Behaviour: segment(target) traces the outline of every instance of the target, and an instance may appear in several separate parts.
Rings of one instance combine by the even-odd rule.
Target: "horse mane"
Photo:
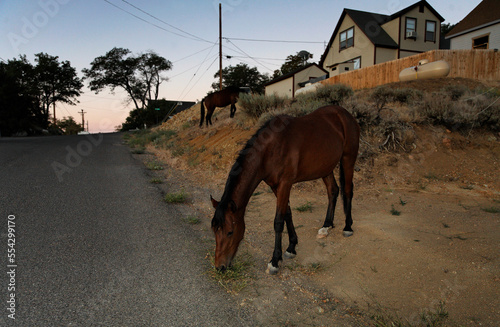
[[[231,196],[235,188],[239,181],[241,173],[244,168],[245,159],[250,150],[254,145],[258,137],[263,130],[268,128],[272,119],[268,119],[247,142],[243,149],[239,153],[237,158],[230,171],[221,200],[218,205],[212,222],[212,227],[216,229],[218,228],[222,228],[225,220],[224,215],[231,201],[232,201]]]

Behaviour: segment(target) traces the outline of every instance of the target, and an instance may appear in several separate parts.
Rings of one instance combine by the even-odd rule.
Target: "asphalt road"
[[[255,325],[250,312],[245,311],[207,277],[204,245],[181,220],[175,206],[163,202],[156,188],[149,183],[142,164],[133,159],[127,146],[123,145],[120,134],[25,138],[0,138],[0,326],[244,326]]]

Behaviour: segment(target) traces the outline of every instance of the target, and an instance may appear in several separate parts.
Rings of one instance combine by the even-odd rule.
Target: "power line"
[[[321,42],[317,41],[303,41],[283,40],[274,40],[258,39],[238,38],[231,38],[223,37],[223,39],[230,40],[245,41],[258,42],[262,42],[281,43],[296,43],[315,44],[324,44],[324,41]]]
[[[146,20],[141,17],[140,17],[129,11],[118,6],[107,0],[102,0],[114,7],[138,19],[146,23],[164,31],[181,37],[198,41],[208,42],[211,43],[211,42],[202,39],[198,37],[192,38],[194,37],[188,37],[188,36],[177,33],[164,28],[156,24]]]
[[[233,43],[231,40],[227,39],[226,40],[230,43],[240,51],[240,53],[242,53],[250,59],[251,59],[266,69],[270,71],[272,71],[273,70],[267,67],[255,58],[251,56],[244,51]]]
[[[212,45],[199,51],[192,54],[184,57],[180,59],[173,61],[171,62],[173,63],[177,63],[183,60],[188,58],[205,51],[212,48],[213,47],[213,43]]]
[[[130,6],[143,13],[164,24],[179,31],[192,37],[198,40],[206,42],[211,43],[211,42],[202,38],[185,31],[170,24],[145,11],[138,7],[125,0],[122,0],[122,1]]]
[[[184,94],[189,85],[194,78],[197,74],[203,64],[206,62],[210,55],[213,49],[213,48],[219,43],[215,42],[212,47],[203,60],[198,67],[198,68],[186,85],[183,90],[179,96],[180,99],[182,100],[185,95]],[[218,58],[218,54],[217,56],[214,58]],[[189,92],[191,90],[190,88]]]

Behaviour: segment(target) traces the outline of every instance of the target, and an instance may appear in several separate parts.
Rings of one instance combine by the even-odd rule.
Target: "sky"
[[[34,54],[42,52],[59,57],[59,61],[69,61],[82,78],[82,69],[89,68],[92,61],[115,47],[127,48],[134,54],[140,54],[151,50],[172,62],[173,68],[163,74],[169,79],[160,86],[160,98],[178,101],[200,101],[211,89],[211,83],[218,81],[214,76],[219,68],[219,3],[222,4],[223,67],[244,63],[270,75],[285,62],[286,57],[305,50],[313,54],[312,62],[319,61],[344,8],[366,11],[390,15],[413,4],[418,0],[313,0],[309,1],[283,0],[142,0],[26,0],[22,1],[0,0],[0,60],[6,61],[24,55],[34,64]],[[81,121],[80,110],[84,110],[90,132],[111,132],[124,121],[133,107],[126,102],[127,97],[124,91],[116,89],[114,95],[107,88],[97,94],[89,90],[87,81],[77,105],[56,104],[56,118],[72,116],[77,121]],[[444,23],[456,24],[479,4],[481,0],[428,0],[429,4],[446,19]]]

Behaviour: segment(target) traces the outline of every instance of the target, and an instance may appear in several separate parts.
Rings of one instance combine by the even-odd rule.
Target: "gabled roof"
[[[391,48],[397,48],[398,44],[379,26],[391,20],[390,16],[379,14],[355,10],[349,9],[344,9],[344,12],[350,16],[353,20],[370,40],[374,45],[379,46]],[[341,17],[342,21],[345,15]]]
[[[497,23],[500,23],[500,0],[484,0],[477,6],[446,35],[446,39],[458,36],[465,33]]]
[[[315,66],[323,71],[324,71],[325,75],[329,73],[317,64],[315,63],[311,63],[299,68],[291,72],[281,76],[268,82],[263,85],[266,86],[273,84],[291,77],[292,76],[301,71],[311,67],[311,66]]]
[[[427,7],[442,23],[445,19],[426,1],[425,0],[421,0],[412,5],[397,12],[391,15],[391,20],[397,17],[399,17],[414,9],[415,7],[423,5]]]
[[[381,26],[382,25],[390,21],[402,16],[411,10],[418,6],[426,6],[442,23],[445,19],[425,0],[421,0],[412,5],[397,12],[391,15],[386,15],[362,11],[350,9],[344,9],[323,55],[322,56],[320,62],[320,66],[322,66],[328,52],[329,51],[334,40],[339,31],[341,25],[347,14],[352,19],[359,28],[369,39],[375,46],[397,49],[399,46],[396,41],[389,36]]]

